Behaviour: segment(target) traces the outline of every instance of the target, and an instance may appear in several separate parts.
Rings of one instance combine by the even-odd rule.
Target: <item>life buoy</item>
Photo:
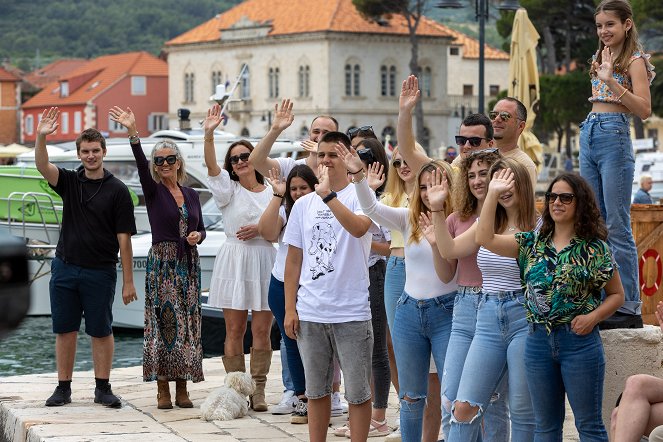
[[[651,296],[658,291],[661,284],[661,280],[663,276],[663,263],[657,251],[653,249],[648,249],[643,253],[639,263],[639,277],[640,287],[643,293],[647,296]],[[654,284],[648,287],[644,278],[643,271],[644,265],[649,257],[655,261],[657,272]]]

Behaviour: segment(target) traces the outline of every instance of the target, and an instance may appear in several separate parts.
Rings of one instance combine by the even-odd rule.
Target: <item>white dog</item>
[[[247,397],[255,391],[255,383],[250,374],[242,372],[231,372],[226,375],[223,386],[213,391],[205,400],[201,406],[201,418],[208,421],[219,420],[226,421],[245,416],[248,414],[248,406]]]

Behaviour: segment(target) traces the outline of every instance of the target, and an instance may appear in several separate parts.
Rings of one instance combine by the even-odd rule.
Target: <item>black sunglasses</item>
[[[468,137],[457,135],[459,136],[455,136],[455,140],[457,145],[460,146],[464,146],[469,140],[470,146],[475,147],[479,147],[481,144],[482,140],[490,141],[489,139],[481,137]]]
[[[575,196],[573,193],[561,193],[559,194],[551,192],[546,192],[545,195],[546,202],[549,204],[554,203],[558,197],[562,204],[567,205],[571,204]]]
[[[366,148],[357,150],[358,155],[361,160],[366,162],[370,165],[371,163],[375,161],[375,159],[373,153],[370,149]]]
[[[360,132],[369,131],[373,134],[373,127],[371,126],[361,126],[363,127],[358,127],[352,128],[347,131],[347,134],[350,139],[352,139]]]
[[[408,163],[403,160],[401,160],[397,159],[392,162],[392,166],[397,169],[401,168],[401,166],[409,166],[406,164]]]
[[[486,149],[478,150],[467,153],[471,157],[480,154],[499,154],[499,149],[497,148],[488,148]]]
[[[177,161],[177,155],[172,154],[174,155],[162,156],[155,156],[153,160],[155,165],[160,166],[161,166],[166,162],[167,164],[172,165]]]
[[[229,157],[230,164],[234,165],[239,163],[241,159],[242,162],[248,162],[251,153],[245,152],[238,155],[233,156]]]
[[[504,121],[508,121],[512,116],[509,112],[503,111],[498,112],[496,111],[491,111],[490,113],[489,111],[489,116],[490,120],[495,120],[498,116]],[[516,117],[516,121],[520,119]]]

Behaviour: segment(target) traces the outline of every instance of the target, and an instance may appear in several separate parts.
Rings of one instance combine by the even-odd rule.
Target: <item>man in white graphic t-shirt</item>
[[[350,424],[353,440],[363,440],[367,438],[371,416],[371,360],[373,341],[368,289],[369,284],[368,263],[372,236],[369,230],[373,225],[370,219],[361,211],[354,187],[349,185],[351,177],[360,171],[348,171],[336,151],[337,142],[349,148],[350,140],[342,132],[329,132],[323,136],[318,145],[317,155],[320,181],[315,191],[298,199],[291,211],[283,241],[289,246],[285,270],[285,288],[286,304],[285,329],[288,336],[297,340],[305,371],[310,441],[325,441],[330,418],[333,371],[333,357],[337,358],[345,376],[345,396],[350,406]]]

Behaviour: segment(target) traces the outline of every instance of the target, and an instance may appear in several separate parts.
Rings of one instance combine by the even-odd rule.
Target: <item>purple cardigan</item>
[[[179,209],[173,196],[163,183],[154,181],[150,172],[150,166],[144,153],[140,142],[131,145],[133,153],[135,158],[141,184],[144,193],[149,221],[152,235],[152,244],[166,241],[178,242],[178,258],[182,258],[186,254],[190,264],[191,248],[185,238],[179,236],[179,222],[180,218]],[[188,211],[188,222],[187,235],[194,231],[201,232],[200,244],[206,236],[199,196],[192,188],[182,186],[178,184],[184,197],[184,202]]]

